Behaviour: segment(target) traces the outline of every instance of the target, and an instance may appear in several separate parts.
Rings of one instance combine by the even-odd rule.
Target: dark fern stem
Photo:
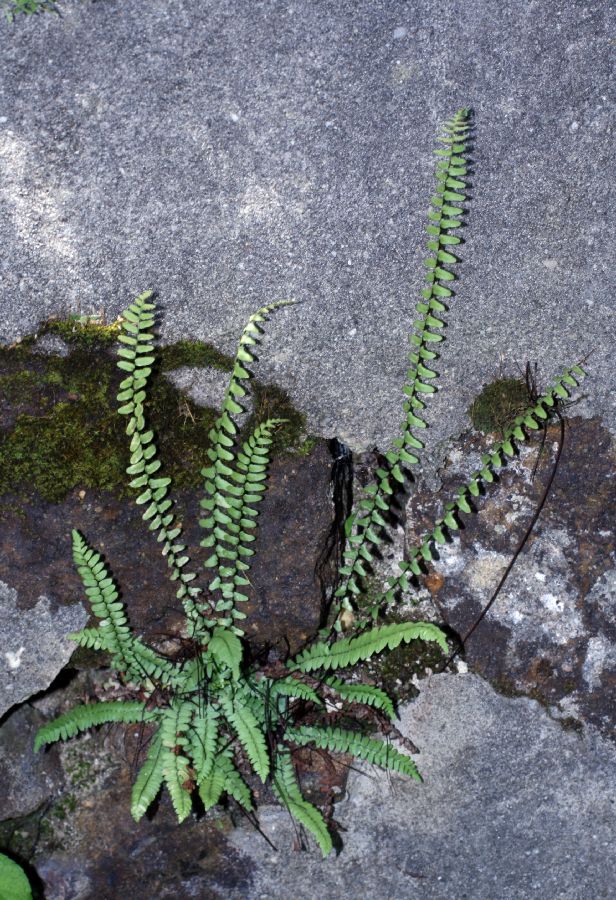
[[[331,500],[333,507],[333,518],[315,566],[315,577],[319,582],[321,594],[321,616],[320,627],[324,627],[328,619],[332,600],[340,580],[339,570],[342,564],[345,541],[344,525],[351,512],[353,504],[353,454],[349,447],[336,437],[327,442],[332,458],[332,465],[330,479]]]

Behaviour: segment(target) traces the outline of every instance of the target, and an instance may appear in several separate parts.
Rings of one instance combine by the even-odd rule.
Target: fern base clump
[[[436,188],[429,219],[426,284],[412,332],[401,434],[345,525],[346,547],[329,613],[330,626],[298,654],[275,669],[261,668],[250,657],[244,629],[259,506],[265,492],[270,451],[282,419],[270,418],[257,424],[249,438],[239,445],[235,416],[243,412],[257,343],[266,317],[289,301],[268,304],[251,316],[241,336],[220,414],[211,431],[201,508],[205,560],[202,573],[193,572],[158,454],[154,433],[147,422],[149,380],[155,360],[156,311],[151,292],[144,292],[123,312],[117,363],[124,376],[118,395],[119,414],[125,418],[131,459],[127,471],[145,525],[160,546],[176,596],[185,613],[184,635],[193,650],[186,658],[168,657],[149,646],[133,633],[119,589],[104,559],[77,530],[72,532],[73,559],[97,623],[70,636],[80,646],[105,651],[136,699],[82,704],[39,729],[36,749],[106,722],[146,722],[151,732],[147,753],[132,790],[131,809],[135,821],[144,816],[163,787],[167,788],[179,822],[190,816],[196,794],[207,811],[227,795],[248,812],[254,810],[249,774],[268,784],[296,821],[312,833],[325,856],[333,848],[332,835],[321,812],[304,798],[295,770],[294,753],[304,747],[350,755],[416,780],[420,777],[412,757],[386,741],[353,727],[340,727],[331,712],[332,702],[344,709],[346,721],[354,710],[371,710],[385,722],[396,718],[392,699],[376,686],[346,681],[340,671],[417,639],[430,642],[447,653],[445,633],[428,621],[379,624],[379,617],[413,582],[433,558],[434,548],[460,527],[459,518],[500,466],[516,452],[515,445],[549,416],[552,408],[584,374],[578,366],[565,370],[551,388],[511,423],[468,483],[461,485],[436,522],[369,608],[361,604],[366,580],[372,568],[396,491],[407,482],[408,468],[418,464],[426,400],[435,391],[436,365],[447,303],[453,296],[455,253],[463,215],[469,111],[462,110],[445,126],[437,156]]]

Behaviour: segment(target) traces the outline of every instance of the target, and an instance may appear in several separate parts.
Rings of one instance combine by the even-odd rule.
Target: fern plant
[[[132,788],[131,813],[139,821],[165,785],[180,823],[190,814],[195,792],[207,811],[226,794],[248,811],[254,808],[248,773],[270,785],[295,820],[312,833],[325,856],[332,848],[332,835],[320,811],[303,797],[294,764],[294,752],[304,746],[350,755],[417,780],[420,776],[411,757],[379,737],[332,724],[326,715],[326,700],[370,708],[385,719],[395,719],[393,700],[376,686],[346,681],[342,670],[415,639],[434,642],[447,653],[445,633],[429,622],[378,623],[378,618],[433,558],[434,548],[459,527],[458,514],[471,511],[470,502],[516,448],[584,374],[577,365],[564,371],[537,403],[514,421],[471,478],[444,507],[442,515],[368,609],[361,603],[365,581],[382,540],[393,497],[419,459],[426,397],[435,391],[437,347],[442,340],[443,316],[453,292],[456,232],[462,224],[470,111],[463,109],[444,126],[436,171],[436,189],[429,218],[426,284],[412,335],[401,433],[346,524],[346,550],[330,612],[330,626],[273,676],[251,661],[244,639],[243,620],[260,503],[264,495],[272,437],[282,420],[267,419],[240,446],[234,416],[243,411],[254,349],[268,315],[288,301],[266,305],[251,316],[241,336],[221,412],[210,434],[209,464],[204,470],[203,545],[209,551],[199,580],[188,568],[189,560],[153,436],[146,417],[148,380],[155,360],[155,305],[150,291],[139,296],[123,313],[118,365],[125,375],[118,396],[120,414],[125,416],[131,456],[127,472],[145,523],[159,543],[186,617],[185,631],[194,650],[190,658],[170,659],[143,642],[132,630],[118,588],[104,560],[79,532],[72,531],[73,558],[97,624],[69,636],[81,646],[106,651],[126,684],[134,687],[135,700],[98,702],[78,706],[38,730],[36,749],[106,722],[144,722],[152,732],[145,760]],[[351,633],[342,634],[345,612],[354,623]]]

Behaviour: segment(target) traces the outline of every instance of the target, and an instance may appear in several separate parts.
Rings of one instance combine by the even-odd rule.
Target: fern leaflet
[[[333,848],[332,840],[324,819],[318,809],[304,799],[298,784],[290,754],[286,748],[279,746],[277,754],[272,785],[274,792],[292,816],[297,821],[313,834],[325,858]]]
[[[401,643],[416,639],[427,641],[435,641],[446,654],[448,650],[446,638],[442,630],[432,623],[420,622],[409,622],[405,623],[395,623],[370,629],[354,637],[341,639],[332,644],[325,642],[315,644],[305,650],[294,660],[287,664],[289,668],[304,672],[320,669],[325,670],[354,665],[360,660],[366,660],[386,649],[393,650]]]
[[[320,748],[342,753],[347,753],[385,769],[396,771],[409,776],[416,780],[420,781],[421,777],[413,760],[382,740],[371,738],[365,735],[339,728],[321,728],[314,726],[299,726],[301,727],[288,729],[286,736],[300,746],[312,744]]]
[[[35,740],[34,748],[37,752],[42,746],[60,740],[66,740],[73,737],[81,731],[110,722],[121,722],[130,723],[153,720],[156,714],[146,710],[144,704],[139,701],[103,701],[90,704],[79,705],[43,726],[38,730]]]
[[[158,731],[151,741],[145,761],[132,788],[131,801],[131,813],[135,821],[139,821],[147,811],[157,795],[163,782],[163,765],[165,757],[163,751],[160,733]]]

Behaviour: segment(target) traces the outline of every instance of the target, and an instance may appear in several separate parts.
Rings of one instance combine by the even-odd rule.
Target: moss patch
[[[82,349],[108,347],[115,345],[120,329],[120,323],[117,321],[107,325],[97,317],[79,316],[71,316],[63,320],[51,320],[44,325],[40,332],[41,335],[48,334],[53,334],[58,336],[70,346]]]
[[[70,355],[63,357],[37,355],[30,339],[12,348],[0,348],[0,495],[30,496],[36,493],[49,502],[60,502],[74,488],[127,493],[125,470],[129,462],[124,420],[117,414],[115,398],[122,375],[118,370],[112,349],[117,337],[119,324],[106,325],[95,322],[72,319],[48,323],[40,332],[57,334],[70,346]],[[228,372],[234,361],[204,342],[181,341],[157,351],[158,361],[151,377],[147,414],[157,437],[165,471],[177,488],[197,487],[201,482],[200,471],[208,462],[209,433],[217,417],[216,409],[199,407],[170,384],[162,373],[184,365],[212,367]],[[285,418],[288,423],[278,430],[273,447],[274,453],[293,448],[307,453],[315,446],[305,435],[305,420],[280,388],[253,382],[254,413],[239,437],[245,439],[257,422],[269,417]]]
[[[20,347],[16,352],[4,349],[0,354],[0,376],[3,388],[3,413],[0,418],[0,494],[30,495],[36,493],[49,502],[59,502],[75,487],[125,492],[128,451],[123,419],[117,415],[115,397],[121,377],[113,357],[106,349],[106,336],[101,340],[88,337],[87,346],[76,344],[68,357],[38,357]],[[152,377],[148,412],[159,437],[159,444],[166,471],[179,488],[200,484],[200,470],[207,462],[208,435],[217,415],[216,409],[198,407],[178,392],[158,370]]]
[[[527,383],[522,379],[505,378],[496,380],[484,387],[469,409],[471,420],[475,429],[484,433],[501,432],[532,403]]]
[[[170,371],[184,366],[199,367],[205,368],[210,367],[219,369],[223,371],[231,371],[233,367],[233,359],[219,351],[211,345],[201,341],[194,341],[182,340],[170,345],[157,348],[157,355],[161,371]]]

